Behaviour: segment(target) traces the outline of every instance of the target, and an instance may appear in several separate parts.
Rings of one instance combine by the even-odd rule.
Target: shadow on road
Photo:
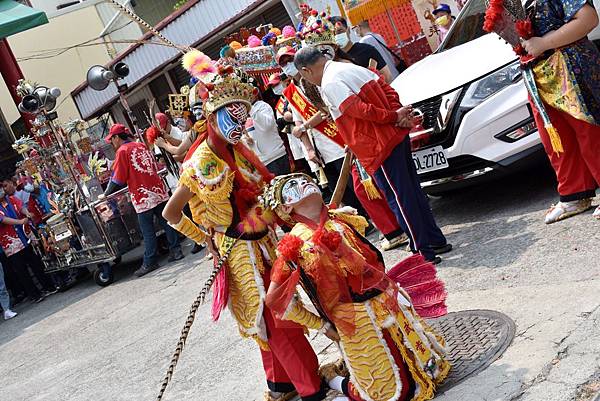
[[[543,164],[534,168],[493,181],[449,193],[439,198],[432,199],[431,204],[435,215],[440,226],[460,224],[466,224],[483,220],[488,221],[503,217],[506,218],[535,212],[539,212],[539,220],[543,223],[543,216],[546,209],[550,207],[547,200],[557,198],[555,174]]]
[[[550,205],[548,200],[556,196],[556,185],[554,173],[544,165],[494,181],[451,193],[446,196],[432,199],[431,204],[438,223],[454,246],[454,251],[444,257],[444,266],[466,269],[477,267],[497,268],[509,265],[518,260],[521,255],[538,242],[538,236],[530,227],[542,226],[544,213]]]

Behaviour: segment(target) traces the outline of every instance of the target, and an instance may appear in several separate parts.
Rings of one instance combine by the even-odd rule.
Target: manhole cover
[[[448,377],[435,393],[441,394],[473,375],[479,373],[500,357],[508,347],[514,338],[516,327],[513,321],[507,316],[499,312],[488,310],[471,310],[467,311],[453,312],[445,316],[427,321],[431,326],[445,337],[448,356],[452,369]]]

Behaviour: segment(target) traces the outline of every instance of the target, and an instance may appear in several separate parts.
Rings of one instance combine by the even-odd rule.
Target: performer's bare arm
[[[184,159],[187,151],[191,146],[190,140],[180,141],[179,145],[175,146],[170,143],[162,138],[156,138],[155,144],[159,147],[164,149],[168,152],[173,155],[175,160],[180,162]]]
[[[163,211],[163,216],[168,222],[172,224],[176,224],[180,222],[182,216],[182,212],[185,206],[192,198],[193,194],[187,187],[183,185],[179,185],[167,203]]]
[[[575,42],[587,36],[599,23],[599,18],[595,9],[590,5],[586,3],[575,15],[569,22],[563,25],[557,30],[549,32],[542,37],[534,37],[528,40],[523,40],[523,46],[530,55],[536,57],[548,50],[557,49]]]
[[[180,145],[182,141],[178,139],[176,139],[170,135],[166,133],[162,136],[164,136],[165,140],[174,146],[178,146]]]
[[[313,145],[308,135],[306,123],[302,123],[301,121],[295,121],[295,126],[291,134],[300,139],[307,152],[307,156],[308,160],[314,163],[322,166],[323,162],[317,155]]]

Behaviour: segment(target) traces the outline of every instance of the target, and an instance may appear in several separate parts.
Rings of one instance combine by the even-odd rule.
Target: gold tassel
[[[361,183],[365,189],[367,196],[369,200],[381,199],[381,195],[380,195],[379,191],[373,181],[372,177],[370,177],[365,180],[361,180]]]
[[[323,188],[327,186],[328,184],[328,180],[325,173],[323,168],[321,166],[319,169],[319,185]]]
[[[557,131],[551,122],[550,124],[546,125],[545,128],[547,132],[551,142],[552,149],[553,149],[555,153],[563,153],[564,149],[559,135]]]

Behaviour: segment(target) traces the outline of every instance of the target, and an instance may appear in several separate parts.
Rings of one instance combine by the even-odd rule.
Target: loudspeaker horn
[[[128,76],[130,71],[128,66],[126,63],[122,62],[117,62],[112,68],[112,69],[118,78],[124,78]]]
[[[88,71],[87,76],[87,82],[90,87],[95,90],[100,91],[104,90],[109,84],[111,80],[115,78],[113,71],[109,70],[104,67],[99,65],[96,65],[91,67]]]
[[[37,96],[31,94],[23,97],[21,102],[18,106],[19,111],[33,114],[38,112],[41,106],[40,101]]]

